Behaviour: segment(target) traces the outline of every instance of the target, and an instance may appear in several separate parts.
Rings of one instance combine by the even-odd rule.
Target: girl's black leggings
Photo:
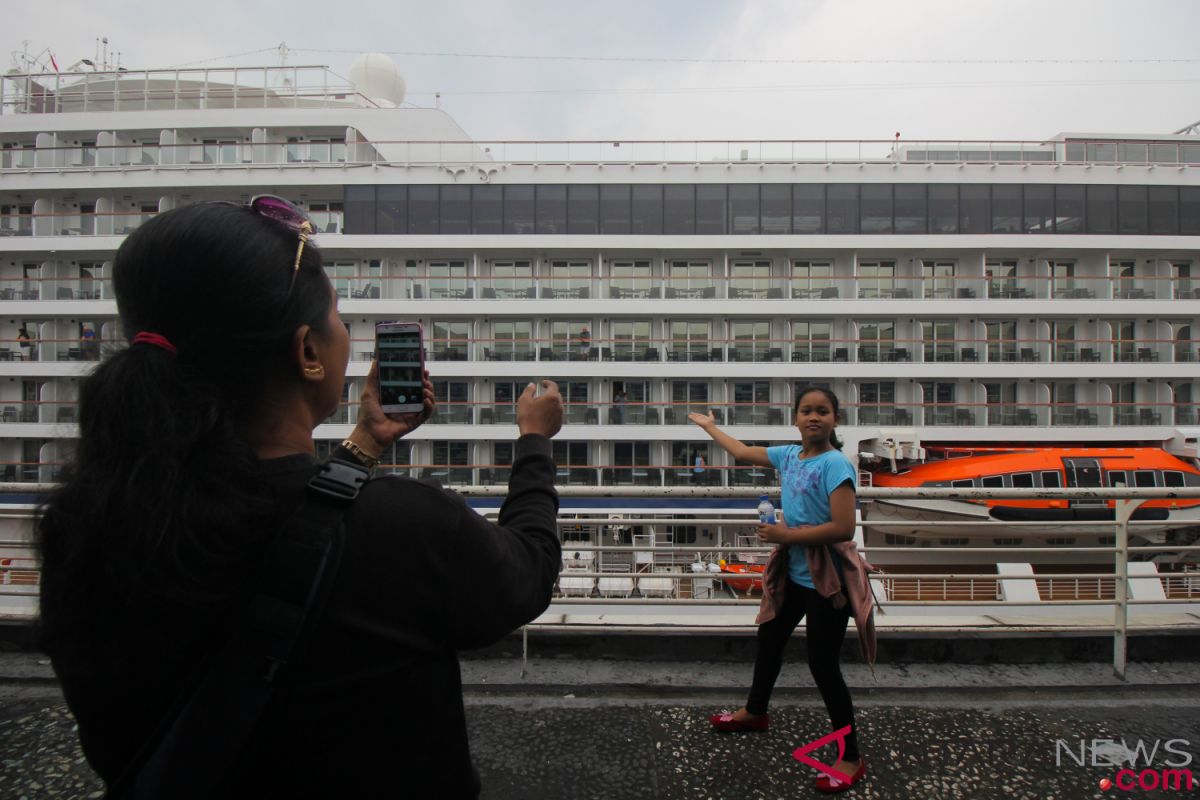
[[[775,618],[759,626],[757,635],[758,645],[752,686],[746,708],[751,714],[760,715],[766,713],[771,693],[782,666],[784,649],[795,628],[802,619],[806,619],[808,663],[812,675],[825,703],[835,732],[850,724],[852,732],[846,738],[844,758],[853,761],[859,758],[853,702],[840,670],[840,653],[850,615],[849,602],[840,609],[834,608],[832,600],[823,597],[816,591],[787,580],[783,605]]]

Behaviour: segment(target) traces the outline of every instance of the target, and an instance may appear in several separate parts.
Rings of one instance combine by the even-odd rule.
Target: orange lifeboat
[[[766,567],[761,564],[735,563],[726,562],[720,565],[722,573],[755,575],[761,575]],[[762,579],[760,577],[747,579],[728,579],[724,582],[736,591],[745,594],[749,594],[753,592],[762,590]]]

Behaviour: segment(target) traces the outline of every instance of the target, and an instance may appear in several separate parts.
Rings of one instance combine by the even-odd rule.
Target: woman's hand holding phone
[[[383,412],[378,391],[378,363],[373,361],[360,400],[360,408],[357,425],[350,438],[371,455],[377,457],[395,441],[416,429],[433,415],[436,406],[433,385],[426,370],[423,376],[423,407],[421,412],[393,415],[388,415]]]

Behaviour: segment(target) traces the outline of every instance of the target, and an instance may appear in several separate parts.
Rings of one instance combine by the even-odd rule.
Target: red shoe
[[[756,732],[767,731],[769,727],[769,715],[765,714],[750,720],[736,720],[731,713],[722,713],[710,716],[709,720],[714,729],[720,732]]]
[[[849,782],[844,782],[825,773],[818,775],[815,781],[815,787],[819,792],[831,794],[846,791],[865,778],[867,764],[864,756],[859,767],[850,778]]]

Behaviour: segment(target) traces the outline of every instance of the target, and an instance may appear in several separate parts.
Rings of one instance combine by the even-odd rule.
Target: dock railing
[[[1009,607],[1112,606],[1112,624],[1085,627],[1113,633],[1113,672],[1123,680],[1126,671],[1131,606],[1188,606],[1183,626],[1200,630],[1200,571],[1130,573],[1130,558],[1169,553],[1183,559],[1200,557],[1200,545],[1171,543],[1130,546],[1129,533],[1140,528],[1196,528],[1197,520],[1161,521],[1132,520],[1134,512],[1147,501],[1200,501],[1200,487],[1147,488],[976,489],[863,487],[857,492],[860,503],[906,499],[977,501],[1009,499],[1100,503],[1114,510],[1113,519],[1057,522],[976,520],[930,521],[867,519],[863,525],[880,531],[953,528],[959,538],[964,528],[979,528],[979,535],[993,537],[998,529],[1044,531],[1052,525],[1056,534],[1111,525],[1113,544],[1088,547],[1047,543],[1037,547],[912,546],[898,545],[859,547],[869,562],[874,554],[971,555],[1003,556],[1007,562],[1020,554],[1112,556],[1113,570],[982,575],[971,571],[882,573],[872,576],[872,589],[881,615],[898,607],[952,607],[992,600]],[[631,590],[641,576],[655,578],[655,597],[620,591],[618,597],[560,591],[551,606],[660,606],[677,610],[682,606],[742,606],[758,604],[757,598],[676,592],[664,598],[660,590],[663,579],[690,586],[754,581],[753,574],[694,570],[693,559],[710,565],[728,553],[765,561],[773,547],[749,547],[728,543],[664,545],[630,538],[629,544],[592,544],[570,539],[563,544],[564,555],[576,563],[562,573],[573,579],[630,579]],[[641,525],[750,529],[758,523],[752,501],[765,492],[778,498],[779,487],[624,487],[559,486],[560,496],[575,499],[657,499],[746,498],[746,509],[622,509],[560,509],[559,527],[582,531],[622,531]],[[40,571],[31,543],[34,504],[14,505],[0,516],[0,622],[30,622],[35,617]],[[930,600],[918,592],[915,597],[896,598],[887,588],[898,580],[965,584],[969,595]],[[1078,589],[1066,599],[1042,596],[1046,581],[1084,581],[1113,587],[1082,597]],[[1026,599],[989,597],[978,585],[1003,581],[1024,581],[1036,587]],[[1162,597],[1149,599],[1131,596],[1130,581],[1160,581]],[[468,498],[504,497],[506,486],[464,486],[456,490]],[[0,494],[48,492],[54,485],[2,483]],[[639,553],[653,552],[653,571],[639,570]],[[483,509],[481,513],[494,519],[499,509]],[[603,629],[617,633],[623,626],[609,623]],[[657,630],[685,630],[673,623]],[[973,627],[969,625],[938,628],[946,631]],[[626,571],[613,568],[618,562],[630,565]],[[1028,625],[1030,631],[1051,626]]]

